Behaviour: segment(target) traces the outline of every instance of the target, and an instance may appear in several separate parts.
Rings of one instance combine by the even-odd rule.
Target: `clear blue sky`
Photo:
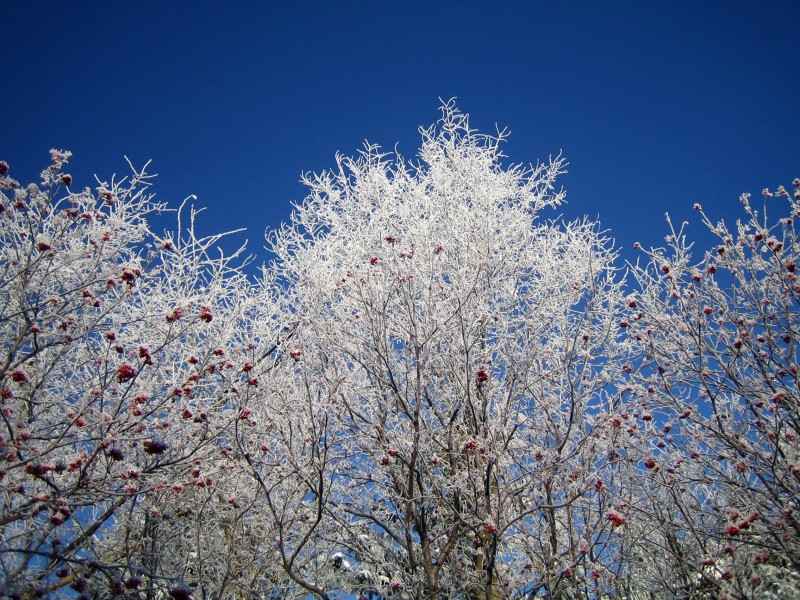
[[[304,197],[299,173],[333,167],[335,151],[353,155],[365,139],[413,157],[419,141],[417,127],[437,120],[439,98],[457,97],[459,106],[482,131],[508,126],[512,134],[505,151],[513,162],[535,162],[562,151],[571,165],[562,180],[569,196],[564,215],[599,217],[628,255],[634,241],[657,246],[665,236],[664,211],[692,222],[692,232],[702,231],[691,205],[699,200],[711,214],[730,219],[738,217],[738,194],[789,183],[800,171],[800,1],[549,2],[389,1],[191,2],[15,1],[0,9],[3,92],[0,101],[3,128],[0,158],[11,163],[11,175],[24,182],[36,177],[53,146],[74,151],[71,169],[77,186],[92,185],[91,174],[125,173],[124,154],[138,165],[152,158],[158,197],[175,205],[192,193],[208,208],[203,223],[207,233],[247,226],[251,250],[262,253],[263,230],[288,219],[291,201]]]

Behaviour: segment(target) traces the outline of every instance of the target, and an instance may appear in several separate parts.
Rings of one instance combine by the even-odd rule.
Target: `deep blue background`
[[[158,197],[175,206],[192,193],[208,208],[201,223],[207,233],[247,226],[251,249],[263,259],[263,231],[288,219],[291,201],[304,197],[299,173],[332,167],[335,153],[355,154],[365,138],[412,157],[419,143],[417,127],[437,120],[439,100],[455,96],[475,127],[488,132],[508,126],[512,133],[505,150],[512,162],[532,163],[563,150],[571,171],[561,180],[569,195],[564,215],[599,217],[629,258],[631,244],[660,245],[667,230],[662,216],[668,210],[676,220],[690,219],[692,235],[702,232],[691,204],[699,200],[711,215],[732,220],[739,216],[738,194],[789,184],[800,170],[800,2],[479,2],[232,2],[230,7],[215,2],[16,2],[0,8],[0,71],[2,75],[0,158],[11,163],[11,175],[24,183],[37,177],[52,147],[72,149],[75,186],[94,185],[91,176],[126,172],[125,154],[138,166],[152,158]]]

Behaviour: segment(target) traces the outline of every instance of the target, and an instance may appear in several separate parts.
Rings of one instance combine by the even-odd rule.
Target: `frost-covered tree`
[[[505,135],[481,136],[450,102],[437,125],[423,130],[419,156],[410,162],[370,145],[356,158],[338,157],[336,170],[306,177],[310,195],[296,206],[291,222],[268,236],[273,259],[256,279],[245,275],[246,258],[217,253],[218,236],[195,236],[195,211],[178,210],[178,231],[156,235],[147,220],[166,207],[152,200],[145,171],[78,191],[64,169],[69,153],[56,152],[39,185],[20,186],[0,163],[0,589],[12,597],[246,598],[408,600],[790,597],[798,590],[800,466],[798,419],[798,253],[795,221],[800,215],[800,189],[768,194],[767,204],[788,201],[789,214],[774,222],[744,201],[748,219],[732,229],[699,214],[720,243],[695,263],[682,227],[632,271],[635,284],[627,289],[610,242],[596,222],[543,217],[565,199],[554,183],[565,163],[559,158],[531,167],[508,164],[499,150]]]
[[[690,596],[690,592],[700,597],[777,598],[797,597],[800,586],[800,406],[798,342],[800,334],[800,255],[796,222],[800,214],[800,180],[795,180],[793,194],[781,187],[777,192],[766,192],[763,211],[753,208],[748,195],[741,198],[747,216],[732,227],[711,221],[698,203],[695,207],[707,228],[719,241],[699,259],[693,261],[684,228],[672,229],[667,248],[647,252],[647,260],[634,271],[642,292],[629,318],[631,339],[641,347],[645,357],[631,392],[643,410],[653,414],[649,451],[641,457],[638,516],[648,533],[639,539],[631,562],[637,587],[657,597]]]
[[[275,274],[284,281],[297,325],[288,352],[295,380],[280,393],[293,414],[275,426],[289,460],[283,465],[296,496],[269,504],[281,525],[283,561],[291,575],[323,599],[341,592],[396,598],[499,598],[599,596],[617,586],[627,506],[617,504],[617,489],[626,485],[626,445],[635,427],[620,427],[621,395],[631,348],[620,321],[628,303],[614,265],[615,254],[596,223],[584,220],[567,223],[540,219],[541,211],[559,205],[565,196],[553,186],[564,164],[560,158],[531,168],[504,165],[499,147],[503,138],[477,134],[452,104],[446,104],[439,125],[423,130],[418,162],[410,163],[370,145],[355,159],[339,157],[337,170],[306,177],[311,194],[297,206],[290,225],[271,235]]]
[[[243,527],[247,494],[237,502],[235,477],[246,473],[236,462],[236,430],[247,422],[244,405],[257,388],[253,377],[242,366],[252,359],[254,338],[244,326],[253,295],[235,257],[213,256],[219,235],[201,239],[194,235],[194,212],[188,228],[175,234],[155,235],[146,218],[164,208],[148,194],[149,177],[142,169],[126,179],[100,183],[96,190],[74,190],[72,177],[62,170],[70,154],[53,150],[53,164],[42,173],[42,184],[22,187],[9,176],[7,163],[0,163],[0,419],[0,585],[5,593],[28,597],[61,594],[112,595],[171,591],[179,597],[193,581],[224,594],[226,582],[245,571],[240,553],[247,534],[232,539]],[[259,311],[269,311],[262,293]]]

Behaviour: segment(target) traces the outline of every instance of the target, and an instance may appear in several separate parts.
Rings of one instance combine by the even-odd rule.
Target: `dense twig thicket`
[[[78,191],[64,168],[70,154],[56,151],[39,184],[21,188],[0,161],[0,586],[10,597],[481,599],[790,597],[800,584],[798,393],[798,257],[794,220],[800,216],[800,191],[766,193],[765,206],[784,203],[777,221],[743,201],[747,219],[731,229],[698,212],[720,244],[695,260],[681,227],[626,275],[597,222],[546,220],[540,214],[565,199],[554,183],[564,164],[560,157],[533,167],[507,166],[499,149],[504,136],[481,136],[450,102],[437,125],[425,130],[416,163],[369,146],[356,158],[338,157],[336,170],[305,177],[311,193],[295,207],[291,223],[268,235],[273,258],[257,279],[249,277],[241,251],[228,258],[215,248],[221,236],[196,237],[193,210],[178,210],[178,231],[156,235],[146,219],[166,207],[153,201],[146,171]]]

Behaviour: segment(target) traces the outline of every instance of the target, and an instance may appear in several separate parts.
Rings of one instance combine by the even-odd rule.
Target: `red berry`
[[[28,382],[28,378],[25,372],[21,370],[14,370],[9,375],[12,380],[17,383],[24,383]]]

